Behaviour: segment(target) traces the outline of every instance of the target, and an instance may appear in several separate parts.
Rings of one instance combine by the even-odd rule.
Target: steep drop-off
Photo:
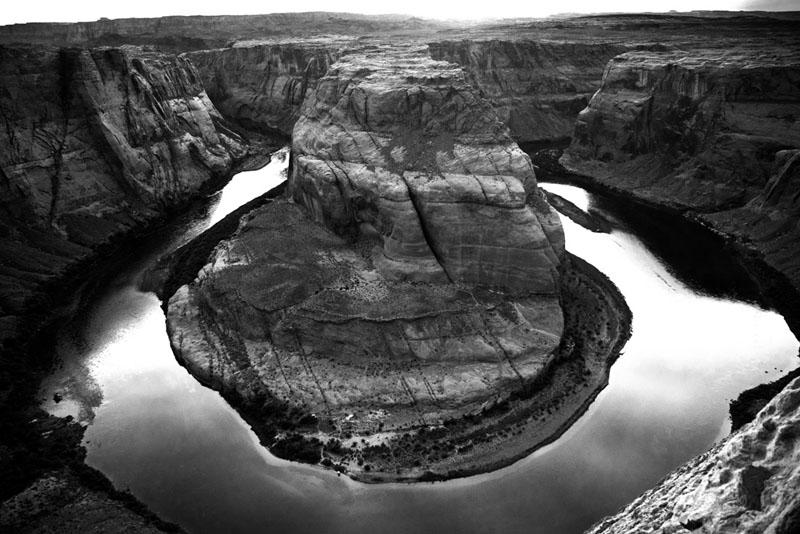
[[[726,50],[713,49],[684,52],[631,52],[610,61],[600,89],[577,120],[573,142],[561,161],[569,169],[654,203],[688,210],[717,229],[744,240],[747,245],[760,251],[771,265],[791,278],[796,287],[800,287],[800,262],[796,256],[796,244],[800,239],[797,222],[797,172],[794,152],[800,145],[800,56],[795,49],[777,48],[773,50],[748,49]]]
[[[486,41],[463,40],[434,42],[429,45],[430,54],[435,59],[457,63],[466,70],[471,81],[492,104],[501,120],[510,128],[512,137],[519,143],[550,141],[565,139],[572,135],[576,117],[585,106],[600,84],[605,66],[611,58],[630,49],[629,45],[605,43],[541,42],[527,40],[509,41],[494,40]]]
[[[218,389],[240,407],[275,454],[330,466],[376,481],[455,476],[509,463],[564,429],[604,379],[604,370],[627,335],[626,307],[593,275],[577,274],[565,261],[561,223],[538,189],[529,158],[514,143],[490,104],[470,85],[458,65],[430,59],[424,47],[389,47],[347,51],[329,70],[305,102],[293,133],[290,199],[277,200],[243,218],[237,234],[219,244],[194,282],[178,289],[167,305],[168,328],[176,355],[195,376]],[[559,297],[566,283],[572,299],[590,302],[602,321],[603,342],[584,344],[586,360],[570,353],[576,339],[559,348],[565,326]],[[598,361],[592,372],[570,367],[542,399],[530,400],[542,391],[560,355],[578,362]],[[542,424],[551,403],[580,384],[584,389]],[[528,429],[497,447],[503,433],[486,433],[512,423]],[[408,441],[418,441],[421,454],[407,454]],[[464,420],[499,407],[492,417]],[[442,425],[451,425],[447,432],[425,433]],[[570,335],[582,336],[574,323]],[[458,455],[449,449],[464,444]]]
[[[187,53],[186,57],[196,66],[208,95],[225,117],[250,130],[273,132],[289,137],[299,116],[300,108],[307,94],[314,91],[318,81],[327,71],[335,56],[339,41],[332,39],[322,44],[316,41],[305,44],[301,41],[283,44],[245,43],[228,48]]]
[[[644,531],[659,534],[686,532],[707,532],[719,534],[761,533],[784,534],[797,533],[800,525],[800,435],[800,379],[795,379],[758,414],[755,420],[707,452],[693,459],[668,476],[660,484],[637,499],[616,516],[603,520],[590,530],[590,534],[624,534]]]
[[[194,67],[185,59],[144,52],[136,48],[106,49],[63,49],[36,47],[0,47],[0,197],[0,338],[4,341],[17,335],[22,327],[35,327],[21,323],[19,318],[33,307],[45,305],[52,286],[114,238],[154,220],[186,200],[212,179],[227,176],[236,160],[246,154],[244,142],[225,127],[213,104],[209,101]]]

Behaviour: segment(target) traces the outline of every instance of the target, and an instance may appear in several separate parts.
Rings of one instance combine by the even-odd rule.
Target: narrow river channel
[[[510,467],[488,474],[441,483],[364,485],[327,471],[274,458],[258,442],[250,428],[217,393],[200,385],[177,363],[171,351],[158,297],[137,290],[137,280],[159,255],[182,244],[243,203],[285,180],[287,155],[284,150],[263,170],[237,175],[204,211],[131,261],[98,290],[89,306],[61,329],[56,347],[61,365],[41,386],[45,408],[56,415],[73,415],[89,425],[85,437],[89,464],[106,474],[119,489],[127,489],[159,515],[193,533],[319,532],[332,533],[577,533],[634,498],[674,468],[728,434],[727,404],[744,389],[776,378],[798,365],[798,344],[780,314],[728,298],[711,296],[695,283],[684,281],[637,236],[636,230],[603,208],[602,201],[577,187],[549,184],[543,185],[586,210],[592,207],[614,223],[610,234],[591,233],[563,217],[568,249],[597,267],[615,282],[626,298],[634,316],[633,335],[611,371],[610,382],[584,416],[558,440]]]

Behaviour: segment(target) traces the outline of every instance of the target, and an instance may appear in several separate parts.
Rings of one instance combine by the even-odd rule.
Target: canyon
[[[180,17],[58,25],[20,25],[0,28],[1,129],[2,329],[4,355],[15,353],[14,365],[3,365],[4,404],[16,411],[14,382],[26,344],[53,305],[53,289],[75,283],[100,256],[241,169],[263,164],[268,147],[291,141],[291,167],[287,198],[270,200],[241,219],[237,231],[220,241],[194,280],[164,298],[175,354],[198,379],[225,394],[277,455],[302,460],[315,448],[330,449],[309,459],[369,481],[453,478],[507,464],[562,431],[604,385],[608,368],[627,337],[626,305],[600,273],[566,254],[559,220],[536,184],[540,166],[699,222],[725,237],[759,266],[754,272],[784,280],[789,290],[778,305],[797,334],[800,148],[797,23],[791,14],[709,18],[699,15],[621,15],[463,25],[404,18],[315,13],[240,17]],[[749,423],[704,455],[682,467],[616,517],[598,523],[595,532],[626,532],[642,521],[668,532],[685,528],[721,532],[747,528],[790,533],[797,523],[795,425],[797,381],[793,381]],[[558,422],[506,436],[502,426],[536,420],[551,407],[535,404],[528,392],[562,369],[555,386],[568,390],[573,370],[564,370],[578,339],[592,378]],[[596,340],[582,337],[589,318],[567,310],[577,300],[598,308]],[[388,462],[386,439],[407,440]],[[418,466],[404,448],[426,451],[427,463]],[[442,428],[461,456],[443,453]],[[477,427],[492,435],[485,445],[473,438]],[[471,427],[459,421],[477,417],[485,426]],[[54,483],[41,477],[33,493]],[[320,375],[337,384],[322,387]]]

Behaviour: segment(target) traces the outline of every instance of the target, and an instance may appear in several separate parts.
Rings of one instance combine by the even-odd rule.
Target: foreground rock
[[[215,180],[229,175],[236,160],[247,152],[243,140],[228,130],[205,93],[196,70],[185,59],[144,52],[134,48],[84,50],[28,47],[0,47],[0,123],[0,192],[0,317],[0,341],[19,336],[22,316],[36,306],[45,307],[54,289],[47,284],[59,283],[80,264],[94,258],[99,248],[120,236],[157,219]]]
[[[590,532],[594,534],[626,533],[644,531],[656,533],[699,532],[729,533],[764,532],[787,534],[797,532],[800,527],[800,438],[800,378],[792,382],[759,413],[755,420],[709,451],[680,467],[656,487],[638,498],[618,515],[600,522]]]
[[[506,464],[564,429],[592,394],[591,388],[557,418],[543,423],[545,407],[530,400],[544,385],[559,356],[564,323],[559,297],[564,246],[560,222],[537,188],[530,161],[514,143],[488,103],[467,82],[463,71],[453,64],[431,60],[423,47],[356,50],[344,55],[318,83],[294,128],[289,200],[277,200],[244,218],[236,235],[220,244],[194,282],[179,289],[169,301],[167,316],[171,340],[177,354],[193,374],[235,401],[276,455],[336,467],[372,481],[457,476]],[[603,363],[620,348],[614,341],[627,338],[626,321],[612,314],[603,318],[608,339],[596,347]],[[496,446],[510,424],[535,425],[548,431],[519,437],[515,446]],[[409,440],[416,441],[429,455],[404,453]],[[495,414],[468,424],[462,420],[497,410]],[[392,462],[386,462],[386,450],[395,449]],[[565,379],[558,384],[573,389],[576,385]],[[594,303],[599,312],[608,304]]]

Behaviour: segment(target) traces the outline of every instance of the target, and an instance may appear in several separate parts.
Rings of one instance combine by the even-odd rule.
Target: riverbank
[[[607,383],[608,370],[630,335],[631,314],[620,293],[604,275],[578,258],[571,256],[562,273],[562,304],[565,310],[565,333],[561,344],[548,360],[547,368],[515,387],[510,384],[474,408],[444,419],[434,413],[423,415],[425,408],[410,422],[389,424],[379,406],[360,406],[357,416],[334,421],[291,405],[276,389],[277,385],[261,378],[263,361],[243,365],[249,359],[229,332],[222,341],[226,352],[234,351],[237,357],[231,361],[208,354],[214,374],[209,377],[196,363],[185,361],[178,352],[178,358],[197,379],[220,392],[241,414],[272,453],[281,458],[324,466],[365,482],[375,482],[443,480],[491,471],[510,464],[558,437],[580,416]],[[226,233],[213,230],[203,239],[189,244],[172,257],[159,263],[172,269],[174,273],[160,276],[161,280],[182,279],[186,273],[203,265],[214,244],[211,234],[222,240]],[[440,399],[430,408],[441,410]],[[184,258],[196,258],[187,264]],[[168,297],[171,290],[161,290]]]
[[[212,193],[218,190],[236,173],[261,168],[270,161],[270,154],[280,147],[267,144],[267,138],[259,136],[251,139],[253,147],[248,156],[237,162],[231,173],[208,182],[187,201],[126,232],[97,248],[92,255],[69,269],[65,275],[50,283],[37,302],[24,317],[26,326],[21,335],[4,345],[0,365],[0,377],[4,386],[0,395],[0,479],[4,481],[0,488],[0,527],[7,525],[15,531],[20,521],[27,524],[49,524],[47,517],[56,517],[76,500],[93,503],[96,509],[109,518],[108,528],[141,523],[154,531],[178,532],[178,528],[159,519],[128,493],[118,492],[100,472],[84,464],[86,451],[82,444],[85,427],[72,419],[51,416],[40,409],[39,388],[42,380],[58,363],[53,349],[59,328],[84,311],[99,288],[137,256],[138,252],[175,228],[179,220],[202,207]],[[35,501],[39,514],[34,522],[28,507],[18,505],[29,500]],[[59,530],[66,532],[84,532],[79,522],[73,530]],[[116,516],[122,518],[119,523],[112,522]],[[100,522],[107,521],[97,516],[93,517]]]
[[[358,447],[345,458],[347,473],[354,479],[365,482],[405,482],[446,480],[490,472],[512,464],[557,439],[576,421],[581,417],[608,382],[609,370],[620,354],[631,333],[632,315],[619,290],[605,275],[582,259],[570,254],[567,266],[562,274],[562,302],[565,318],[565,332],[550,369],[524,388],[511,393],[508,398],[486,407],[480,414],[455,421],[447,421],[440,427],[418,430],[416,434],[383,446]]]

